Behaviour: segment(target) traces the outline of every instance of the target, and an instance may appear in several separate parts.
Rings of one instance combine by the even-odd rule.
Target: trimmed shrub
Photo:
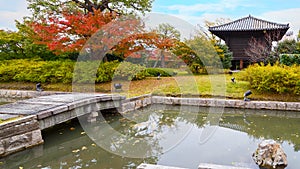
[[[101,63],[98,69],[97,68],[96,83],[98,83],[108,82],[112,81],[116,68],[119,66],[120,62],[116,61],[111,61],[113,62],[109,62]]]
[[[119,63],[120,62],[115,61],[111,62],[103,62],[99,63],[98,61],[87,61],[83,62],[76,62],[74,72],[73,82],[78,83],[100,83],[107,82],[111,81],[114,74],[115,69],[118,67]]]
[[[300,65],[300,54],[281,54],[280,57],[280,63],[285,65],[290,66],[295,64]]]
[[[56,61],[42,61],[26,60],[21,59],[17,60],[9,60],[0,62],[0,82],[13,82],[11,81],[19,82],[28,82],[57,83],[72,83],[72,74],[74,62],[70,61],[62,61],[64,62]]]
[[[284,93],[292,93],[298,95],[300,95],[300,66],[296,66],[296,65],[291,66],[279,65],[278,63],[273,66],[269,64],[265,66],[263,66],[256,64],[255,65],[251,65],[246,69],[245,69],[239,74],[239,78],[243,80],[249,81],[251,87],[259,91],[267,92]]]
[[[128,62],[121,62],[117,68],[115,70],[114,74],[114,78],[120,80],[140,80],[145,79],[148,74],[146,70],[146,67],[136,64],[135,64]]]
[[[116,61],[108,62],[102,62],[100,63],[96,61],[78,62],[70,61],[66,60],[62,61],[44,61],[30,60],[21,59],[17,60],[12,60],[0,61],[0,82],[31,82],[35,83],[39,82],[44,83],[64,83],[69,84],[73,82],[78,83],[100,83],[112,81],[113,76],[124,79],[129,80],[140,80],[145,78],[148,74],[145,67],[127,62],[121,62]]]
[[[168,77],[177,75],[177,71],[176,73],[173,69],[165,68],[147,68],[146,70],[150,77],[157,77],[160,73],[161,77]]]

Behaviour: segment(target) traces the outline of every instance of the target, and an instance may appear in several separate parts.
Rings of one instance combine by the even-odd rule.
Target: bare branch
[[[265,32],[264,32],[265,34],[263,38],[261,39],[257,39],[253,37],[252,37],[248,43],[249,47],[245,50],[245,54],[250,57],[251,62],[258,62],[265,61],[269,58],[272,48],[272,42],[280,40],[282,37],[280,30],[275,31]]]

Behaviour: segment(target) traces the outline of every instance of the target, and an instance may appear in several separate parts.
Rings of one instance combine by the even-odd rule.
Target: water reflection
[[[228,165],[244,166],[257,168],[251,158],[251,154],[255,151],[260,140],[265,139],[273,139],[281,142],[284,149],[288,157],[288,165],[287,169],[297,168],[300,164],[299,160],[300,156],[299,150],[300,144],[299,132],[300,124],[300,116],[299,112],[266,111],[231,109],[226,109],[219,123],[219,127],[214,134],[204,143],[200,145],[199,138],[200,135],[208,124],[207,118],[208,114],[207,108],[176,106],[171,106],[155,105],[139,111],[134,111],[125,115],[115,114],[105,115],[99,118],[97,123],[90,124],[88,128],[82,129],[78,122],[68,123],[43,132],[43,136],[45,141],[44,145],[15,154],[0,160],[0,168],[19,168],[20,166],[24,168],[95,168],[134,168],[141,163],[148,163],[193,168],[197,168],[198,163],[212,163]],[[127,158],[113,154],[113,151],[127,150],[123,153],[145,153],[150,156],[147,158]],[[101,139],[111,150],[104,150],[98,146],[96,140]],[[122,134],[114,135],[107,137],[112,129]],[[90,132],[98,133],[90,138],[86,133]],[[177,142],[176,146],[170,146],[175,140]],[[111,129],[105,129],[107,122]],[[109,132],[104,134],[102,131]],[[134,138],[129,141],[128,138]],[[167,149],[168,151],[162,152]]]
[[[151,106],[146,109],[131,112],[117,116],[110,116],[105,119],[102,115],[100,118],[100,123],[90,124],[84,124],[83,127],[86,132],[97,145],[110,152],[120,156],[137,158],[158,157],[162,154],[168,151],[181,142],[188,134],[192,126],[184,124],[190,121],[195,121],[197,114],[195,113],[190,113],[190,111],[182,110],[178,106],[175,111],[168,113],[168,110],[160,106]],[[80,122],[85,121],[81,119]]]

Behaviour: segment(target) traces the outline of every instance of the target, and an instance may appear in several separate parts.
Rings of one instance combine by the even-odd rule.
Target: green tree
[[[164,68],[165,66],[165,56],[164,52],[170,50],[174,45],[175,47],[175,43],[180,40],[180,32],[173,27],[173,26],[169,24],[164,23],[159,25],[157,25],[159,26],[151,31],[156,32],[154,33],[158,34],[157,42],[154,44],[160,49],[161,49],[160,57],[159,57],[157,57],[157,61],[155,62],[154,67],[156,67],[159,59],[160,58],[161,62],[161,67]]]
[[[179,58],[184,61],[186,65],[190,67],[194,64],[197,64],[203,67],[203,64],[201,60],[197,55],[186,43],[180,41],[179,40],[173,48],[172,46],[171,52],[174,54]]]
[[[8,31],[0,30],[0,60],[18,59],[31,58],[50,58],[55,56],[52,52],[48,50],[46,46],[37,44],[34,43],[33,38],[32,40],[20,25],[16,26],[19,27],[19,31]]]
[[[223,68],[228,69],[232,66],[231,62],[233,58],[233,55],[231,51],[230,51],[228,46],[224,43],[222,43],[223,41],[215,35],[211,33],[207,34],[206,32],[205,34],[211,41],[214,46],[215,50],[219,56],[223,66]],[[205,21],[205,24],[207,28],[214,26],[223,24],[227,23],[231,21],[229,18],[219,18],[212,22],[208,21]]]
[[[220,61],[219,57],[216,51],[215,50],[214,46],[211,41],[211,40],[201,33],[199,33],[199,34],[191,39],[186,41],[186,43],[197,55],[203,63],[205,66],[214,67],[218,65],[218,61]]]
[[[25,58],[40,58],[43,60],[56,60],[61,57],[56,56],[51,50],[50,52],[49,48],[46,45],[40,44],[35,43],[35,39],[33,38],[35,33],[31,28],[27,26],[27,22],[29,21],[24,21],[24,23],[16,22],[16,26],[18,29],[18,33],[22,35],[24,38],[24,40],[22,42],[23,47],[25,51],[27,57]],[[64,54],[66,56],[63,56],[68,58],[68,54]]]
[[[275,50],[280,54],[297,54],[299,51],[300,53],[300,51],[297,50],[297,48],[299,44],[299,42],[298,42],[294,39],[290,40],[285,40],[281,42],[279,42]]]
[[[102,12],[108,11],[113,12],[120,14],[125,14],[137,12],[143,12],[150,11],[152,7],[152,2],[155,0],[66,0],[28,0],[28,8],[33,12],[33,18],[43,18],[49,14],[60,15],[64,10],[73,11],[74,9],[78,10],[79,9],[83,12],[87,13],[92,12],[95,10],[99,10]]]
[[[34,34],[34,33],[31,28],[19,22],[16,22],[16,26],[18,29],[18,31],[8,31],[0,30],[0,60],[19,59],[24,59],[33,58],[45,60],[56,60],[60,58],[67,59],[76,59],[76,58],[78,54],[70,53],[63,53],[63,54],[59,56],[55,55],[52,51],[50,51],[46,45],[34,43],[35,39],[32,38],[32,34]]]
[[[297,42],[297,48],[296,46],[297,53],[300,53],[300,30],[298,31]]]
[[[214,46],[215,50],[219,56],[222,63],[224,69],[228,69],[231,68],[232,64],[231,62],[233,57],[233,55],[231,51],[229,51],[229,49],[227,45],[221,43],[220,41],[216,42],[213,41]]]
[[[25,57],[25,53],[21,42],[23,41],[24,37],[16,32],[0,30],[0,60],[12,59],[23,58]]]

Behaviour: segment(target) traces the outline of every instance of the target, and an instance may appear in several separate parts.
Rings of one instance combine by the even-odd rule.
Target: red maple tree
[[[30,23],[35,33],[36,43],[48,45],[49,49],[56,53],[69,52],[79,52],[84,47],[90,48],[94,51],[101,51],[101,56],[105,52],[112,51],[119,55],[126,57],[135,52],[149,47],[163,49],[169,48],[174,45],[174,40],[166,38],[162,39],[156,32],[146,32],[144,29],[144,25],[141,20],[131,16],[122,17],[111,12],[102,12],[99,10],[95,10],[92,12],[85,14],[79,11],[75,12],[63,12],[62,15],[50,15],[45,19]]]
[[[36,39],[36,43],[48,45],[49,49],[54,51],[58,53],[60,52],[75,51],[79,51],[89,38],[97,31],[103,26],[112,21],[117,16],[112,13],[106,13],[96,10],[92,13],[84,14],[80,11],[70,12],[64,11],[61,16],[54,15],[50,16],[46,19],[38,21],[32,22],[31,26],[36,34],[34,38]]]

